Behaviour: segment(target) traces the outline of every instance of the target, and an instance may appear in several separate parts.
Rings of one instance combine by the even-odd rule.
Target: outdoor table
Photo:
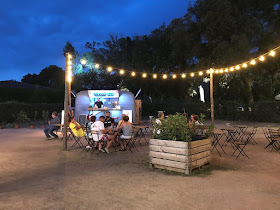
[[[238,134],[236,139],[239,140],[241,139],[242,141],[244,136],[245,131],[249,128],[248,127],[247,125],[233,125],[233,126],[236,130]]]
[[[234,144],[233,146],[235,139],[236,141],[236,137],[238,133],[237,132],[235,129],[226,128],[222,129],[221,130],[225,133],[226,139],[222,145],[223,146],[225,145],[226,146],[229,142],[234,149],[235,149]]]
[[[211,151],[215,148],[220,156],[220,157],[222,156],[219,151],[217,147],[217,145],[219,146],[224,153],[225,155],[226,153],[223,148],[219,141],[220,141],[224,134],[223,132],[214,132],[214,134],[212,142],[212,147]]]
[[[146,138],[147,130],[149,127],[150,126],[139,125],[135,125],[137,126],[132,126],[137,129],[138,129],[137,134],[136,132],[136,136],[140,137],[139,138],[139,143],[142,138],[146,141],[147,145],[148,143],[148,142]],[[140,144],[141,146],[141,143]]]

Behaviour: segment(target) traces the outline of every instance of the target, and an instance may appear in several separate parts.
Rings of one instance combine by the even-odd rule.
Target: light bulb
[[[67,59],[72,59],[72,55],[68,53],[67,57],[69,58]]]
[[[175,75],[174,73],[172,76],[173,79],[176,79],[177,77],[176,73]]]
[[[250,64],[253,65],[257,64],[255,63],[257,62],[253,59],[254,60],[251,60]]]
[[[234,71],[234,68],[232,67],[231,66],[230,71]]]
[[[228,72],[228,68],[227,69],[226,67],[225,72]]]
[[[247,68],[248,65],[245,63],[243,63],[242,66],[243,68]]]
[[[202,70],[201,72],[200,70],[199,75],[202,76],[203,74]]]
[[[142,75],[143,78],[146,78],[147,76],[146,72],[145,74],[144,72]]]
[[[240,66],[238,64],[235,68],[236,70],[240,70]]]
[[[191,77],[195,77],[193,76],[196,74],[192,73],[190,75]]]
[[[154,73],[153,78],[156,79],[157,77],[156,73],[155,75]]]
[[[108,67],[107,70],[109,72],[111,72],[113,70],[112,67]]]
[[[260,59],[259,60],[263,62],[265,59],[265,58],[266,57],[262,56],[258,58]]]
[[[222,69],[221,68],[219,72],[222,73],[225,71]]]
[[[219,73],[219,70],[215,70],[215,73]]]
[[[80,61],[82,65],[86,65],[86,63],[87,63],[85,59],[81,59]]]
[[[182,74],[181,76],[182,78],[186,78],[186,74]]]
[[[67,63],[68,65],[72,65],[72,61],[70,60],[68,60]]]
[[[207,74],[210,74],[210,70],[207,70]]]
[[[97,69],[101,66],[99,64],[95,64],[95,68]]]
[[[163,76],[163,79],[167,79],[167,75],[165,73]]]
[[[120,70],[119,73],[122,75],[125,73],[124,70]]]
[[[270,56],[274,57],[276,53],[275,52],[274,50],[271,50],[269,54]]]
[[[136,74],[137,73],[133,72],[132,71],[131,76],[136,76]]]

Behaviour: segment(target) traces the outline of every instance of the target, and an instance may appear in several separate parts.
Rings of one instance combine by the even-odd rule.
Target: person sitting
[[[100,101],[100,98],[98,98],[94,105],[94,107],[97,107],[99,109],[104,107],[104,105],[102,101]]]
[[[122,127],[118,127],[120,128],[118,129],[122,131],[122,135],[120,135],[120,140],[121,150],[124,151],[125,151],[126,146],[125,143],[124,139],[130,139],[132,136],[132,125],[129,121],[129,117],[128,116],[124,116],[123,118],[123,122],[121,126]]]
[[[57,115],[59,114],[57,112],[53,112],[52,114],[52,118],[49,122],[48,120],[48,124],[44,130],[44,132],[46,136],[47,140],[51,140],[51,136],[52,136],[56,139],[59,137],[54,133],[52,132],[59,129],[59,126],[55,125],[56,124],[60,124],[60,121]]]
[[[123,119],[124,115],[125,116],[127,115],[123,114],[121,115],[121,119],[118,123],[117,127],[122,127]]]
[[[105,119],[104,123],[104,127],[106,128],[110,127],[114,127],[114,125],[115,123],[113,118],[111,118],[109,110],[108,112],[107,110]]]
[[[191,115],[191,120],[189,122],[189,128],[193,129],[198,136],[203,135],[203,130],[201,129],[197,129],[200,125],[204,125],[203,124],[199,122],[199,119],[198,115],[191,114],[193,115]]]
[[[100,141],[99,147],[99,151],[110,153],[109,152],[109,148],[111,144],[112,144],[115,139],[115,135],[109,135],[107,134],[112,132],[112,128],[106,128],[105,130],[104,124],[105,118],[104,116],[100,116],[98,121],[94,122],[91,127],[91,128],[93,139],[95,142],[95,146],[97,146],[97,142]],[[103,140],[105,140],[109,141],[105,149],[105,151],[102,148]]]
[[[76,137],[84,137],[86,134],[83,128],[83,126],[82,126],[76,121],[74,117],[69,117],[70,122],[69,127],[73,133]]]
[[[162,124],[163,119],[164,121],[164,113],[163,112],[159,112],[158,115],[158,117],[155,121],[157,125],[161,126]],[[155,131],[158,136],[161,132],[161,130],[157,128],[155,128],[153,132],[155,133]]]

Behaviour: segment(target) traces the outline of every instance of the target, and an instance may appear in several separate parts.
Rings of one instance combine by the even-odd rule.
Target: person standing
[[[94,105],[94,107],[97,107],[99,109],[104,107],[104,105],[102,101],[100,101],[100,98],[98,98]]]
[[[51,140],[51,136],[53,136],[56,140],[58,137],[57,135],[53,133],[53,131],[59,129],[59,128],[60,127],[55,124],[60,124],[60,121],[57,115],[59,114],[57,112],[53,112],[52,114],[52,118],[49,122],[48,120],[48,124],[44,130],[44,132],[46,136],[47,140]]]
[[[107,110],[105,119],[104,123],[104,127],[107,128],[112,126],[113,128],[115,123],[114,120],[110,115],[110,112],[108,111]]]

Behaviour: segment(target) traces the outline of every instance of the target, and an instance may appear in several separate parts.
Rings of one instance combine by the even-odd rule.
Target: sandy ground
[[[0,209],[240,209],[280,209],[280,153],[263,150],[267,142],[260,128],[256,136],[257,145],[248,145],[246,151],[250,159],[242,157],[238,159],[231,157],[232,150],[230,146],[226,147],[227,156],[218,157],[217,152],[213,152],[211,161],[212,167],[216,169],[210,175],[186,176],[150,169],[148,162],[148,147],[138,145],[139,152],[114,152],[114,148],[110,154],[91,154],[79,149],[65,152],[61,151],[62,145],[61,141],[46,141],[41,129],[1,129],[0,134]],[[225,127],[225,122],[218,120],[216,128]],[[275,128],[280,126],[274,123]]]

